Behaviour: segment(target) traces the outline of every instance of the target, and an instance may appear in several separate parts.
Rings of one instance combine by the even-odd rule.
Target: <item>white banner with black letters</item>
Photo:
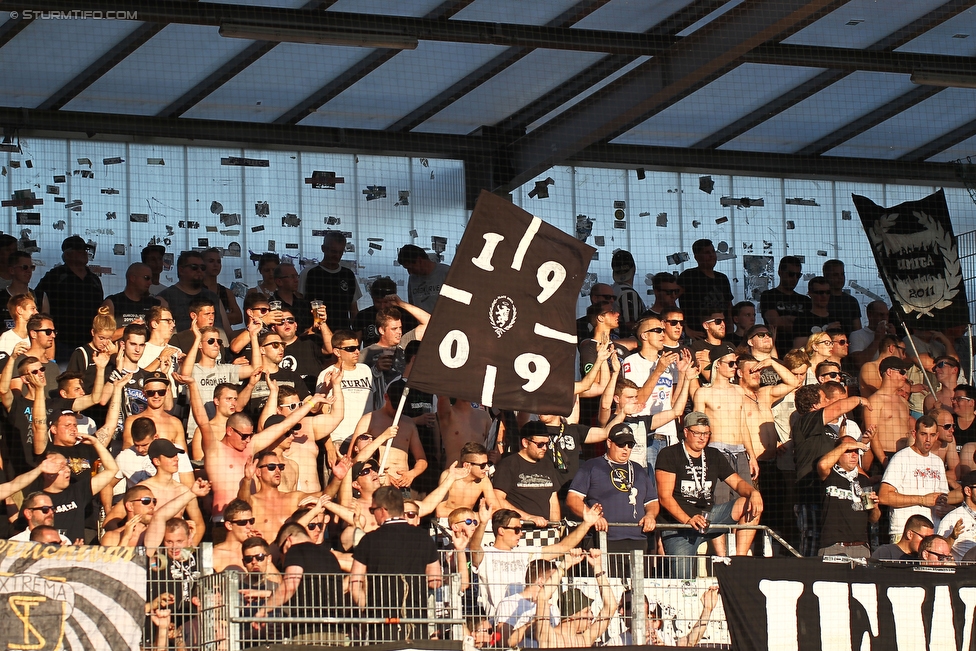
[[[495,407],[539,413],[567,415],[572,411],[576,345],[575,307],[584,276],[594,249],[501,198],[483,191],[461,240],[411,372],[408,387]]]
[[[852,567],[848,564],[826,564],[816,559],[734,557],[729,566],[714,566],[735,651],[855,651],[859,650],[910,651],[938,650],[967,651],[974,649],[974,613],[976,609],[976,567],[961,567],[949,572],[940,572],[945,568],[879,567]]]
[[[0,649],[43,651],[139,650],[145,621],[146,559],[135,556],[136,548],[86,546],[60,546],[5,541],[0,541]]]

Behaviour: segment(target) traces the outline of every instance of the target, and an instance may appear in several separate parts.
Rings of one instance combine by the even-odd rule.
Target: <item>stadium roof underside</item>
[[[505,192],[560,164],[689,169],[746,174],[959,184],[969,168],[953,163],[972,155],[976,142],[976,2],[956,0],[879,1],[875,0],[538,0],[268,0],[251,3],[62,1],[2,2],[0,16],[0,126],[8,138],[57,133],[111,138],[176,139],[458,158],[465,160],[469,199],[481,188]]]

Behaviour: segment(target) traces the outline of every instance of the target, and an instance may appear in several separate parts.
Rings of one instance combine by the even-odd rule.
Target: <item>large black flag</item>
[[[904,313],[906,322],[913,328],[938,330],[968,323],[968,306],[957,246],[943,189],[925,198],[885,209],[863,196],[851,195],[872,248],[879,272],[893,304],[899,306]]]
[[[974,638],[973,611],[976,604],[976,567],[914,569],[906,565],[891,567],[853,567],[849,564],[824,563],[819,559],[733,557],[729,565],[714,565],[734,651],[852,651],[867,649],[891,651],[918,651],[941,649],[971,651],[976,645]]]
[[[501,198],[483,191],[464,233],[430,321],[408,383],[413,388],[496,407],[538,413],[567,415],[572,411],[576,345],[575,306],[594,249]]]

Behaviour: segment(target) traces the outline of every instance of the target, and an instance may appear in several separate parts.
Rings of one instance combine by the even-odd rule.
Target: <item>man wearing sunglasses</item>
[[[361,417],[382,405],[382,393],[370,367],[358,362],[360,351],[359,340],[351,330],[338,330],[332,336],[331,347],[338,360],[336,365],[342,369],[341,387],[344,401],[344,412],[342,420],[331,435],[334,444],[338,450],[352,438]],[[324,390],[327,376],[332,374],[327,367],[319,375],[316,381],[316,391]]]
[[[665,312],[677,306],[677,300],[681,293],[681,288],[677,283],[675,274],[667,272],[659,272],[652,277],[652,289],[654,297],[654,301],[652,305],[648,307],[643,316],[658,316],[666,319]]]
[[[455,482],[451,487],[445,500],[437,505],[436,510],[437,517],[446,517],[458,509],[473,509],[477,503],[481,500],[495,509],[497,505],[492,482],[488,475],[488,469],[490,465],[487,450],[482,444],[475,442],[468,442],[463,445],[459,455],[460,465],[468,474]],[[440,484],[448,479],[449,468],[441,473]]]
[[[246,481],[242,485],[238,495],[250,504],[256,521],[255,527],[266,540],[273,540],[289,515],[293,513],[305,499],[318,498],[318,494],[310,494],[299,491],[286,492],[281,489],[282,479],[286,465],[274,450],[265,450],[258,453],[245,468],[244,477]]]
[[[930,370],[936,377],[936,393],[927,395],[924,400],[923,407],[926,413],[939,406],[954,414],[954,407],[952,403],[953,391],[956,386],[964,382],[965,378],[960,373],[960,362],[954,358],[946,355],[935,358]]]
[[[152,518],[157,504],[166,503],[157,499],[151,489],[144,485],[139,485],[126,491],[119,503],[121,517],[107,516],[105,524],[108,530],[99,538],[99,543],[103,546],[122,546],[135,547],[143,544],[145,531]]]
[[[496,467],[492,482],[496,499],[501,508],[516,511],[523,519],[531,521],[537,527],[546,528],[550,521],[556,522],[561,519],[560,508],[556,493],[560,485],[560,480],[548,454],[548,448],[551,442],[545,425],[538,421],[530,421],[520,430],[520,449],[518,453],[507,456],[500,460]]]
[[[27,528],[9,539],[16,542],[29,542],[31,533],[36,528],[40,526],[53,526],[55,510],[51,497],[42,491],[37,491],[24,498],[21,509],[21,515],[27,524]],[[60,540],[62,545],[71,544],[71,540],[59,532]],[[32,483],[42,473],[40,465],[35,471],[35,477],[29,482]],[[54,463],[52,460],[45,463]]]
[[[637,441],[629,423],[618,423],[611,428],[607,440],[607,452],[604,456],[588,460],[581,467],[572,482],[566,499],[567,507],[578,516],[582,516],[584,505],[601,504],[604,515],[596,522],[595,531],[607,531],[607,551],[612,553],[636,550],[646,551],[647,539],[644,534],[654,530],[659,507],[656,490],[647,472],[639,465],[629,459]],[[608,526],[608,522],[637,524],[637,527]]]
[[[907,374],[912,367],[912,363],[897,356],[889,356],[879,363],[879,373],[882,379],[880,388],[867,399],[871,409],[865,412],[864,417],[865,429],[873,432],[871,447],[876,459],[882,464],[887,463],[888,458],[907,443],[911,425],[908,402],[898,394],[900,390],[910,386]]]
[[[176,331],[188,330],[191,324],[190,309],[190,303],[195,298],[206,298],[214,305],[218,323],[224,328],[225,332],[231,332],[231,327],[226,312],[216,294],[205,287],[204,282],[206,266],[201,253],[194,251],[182,251],[176,262],[178,282],[159,293],[158,297],[166,302],[176,320],[175,325]]]
[[[304,381],[309,391],[314,391],[316,378],[325,366],[334,364],[336,359],[330,346],[326,346],[325,342],[331,340],[332,334],[325,321],[321,320],[317,331],[313,329],[309,334],[305,329],[300,330],[296,317],[298,311],[284,306],[281,311],[281,321],[272,326],[285,345],[285,352],[279,368],[296,372]]]
[[[223,530],[218,533],[215,528],[215,539],[220,540],[213,546],[213,564],[215,572],[220,572],[230,567],[239,567],[243,550],[242,544],[247,540],[260,535],[258,530],[255,526],[255,519],[249,503],[240,499],[234,499],[225,505],[223,522],[216,527]]]
[[[183,495],[193,484],[193,473],[180,473],[180,467],[190,465],[183,449],[178,448],[166,439],[158,438],[150,444],[147,455],[156,470],[153,476],[142,481],[139,485],[149,488],[160,504],[164,504]],[[187,505],[185,515],[197,525],[190,542],[195,547],[203,538],[205,524],[199,505],[195,499],[191,499]],[[178,480],[181,476],[189,480],[185,484]],[[183,517],[182,512],[177,515]]]
[[[944,536],[934,534],[924,538],[920,543],[919,550],[920,565],[925,566],[946,566],[950,567],[955,565],[955,560],[951,548],[951,544]]]
[[[684,437],[682,442],[664,449],[658,458],[656,476],[661,507],[660,522],[691,525],[690,529],[665,530],[661,533],[666,554],[678,556],[696,556],[700,543],[725,535],[724,531],[710,530],[710,524],[758,524],[764,505],[760,493],[744,478],[737,473],[720,451],[708,445],[711,432],[709,418],[703,413],[695,411],[684,417]],[[736,499],[720,505],[713,502],[714,488],[719,481],[724,482],[740,496]],[[683,558],[676,561],[675,578],[691,578],[697,564]]]
[[[85,509],[104,488],[114,486],[119,469],[112,455],[96,437],[82,436],[82,442],[93,446],[97,452],[102,467],[96,475],[87,474],[72,482],[72,470],[65,456],[56,452],[47,453],[44,459],[52,459],[58,468],[57,472],[42,472],[42,490],[50,496],[56,509],[54,527],[65,531],[65,535],[72,540],[85,538]]]
[[[704,334],[702,338],[695,339],[692,343],[691,349],[703,378],[707,381],[711,380],[712,366],[711,353],[720,348],[724,348],[723,343],[727,330],[727,321],[723,313],[719,311],[713,311],[705,316],[701,324],[701,329]]]
[[[55,360],[55,345],[58,332],[55,328],[53,318],[47,313],[37,313],[30,317],[27,323],[27,328],[30,346],[26,351],[19,354],[38,358],[45,369],[46,389],[49,393],[57,390],[57,376],[61,373],[60,368]],[[17,351],[12,355],[15,364],[19,362]],[[18,389],[18,381],[11,385]]]
[[[267,383],[268,377],[281,386],[289,386],[295,389],[303,400],[309,396],[309,390],[301,375],[295,371],[281,366],[285,353],[285,344],[280,335],[273,331],[263,331],[256,337],[261,356],[261,361],[259,366],[254,369],[257,379],[250,384],[251,391],[246,410],[256,420],[267,402],[270,395],[270,388]]]
[[[146,401],[146,409],[140,413],[126,418],[123,430],[123,447],[130,447],[132,443],[131,428],[135,419],[142,417],[150,418],[156,426],[157,438],[168,440],[182,450],[188,450],[185,433],[181,420],[169,414],[167,410],[167,397],[170,392],[170,381],[168,376],[164,373],[158,371],[146,375],[142,383],[142,391]]]

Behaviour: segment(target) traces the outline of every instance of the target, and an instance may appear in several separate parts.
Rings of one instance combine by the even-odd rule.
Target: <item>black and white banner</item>
[[[576,301],[594,249],[501,198],[483,191],[464,233],[430,321],[408,383],[409,387],[490,406],[538,413],[568,415],[572,410],[576,341],[575,317]]]
[[[139,651],[145,618],[146,573],[144,560],[134,556],[135,548],[84,546],[58,546],[0,541],[0,648],[39,651],[90,651],[94,649]]]
[[[851,195],[872,248],[879,272],[893,304],[901,307],[909,326],[920,329],[942,329],[968,323],[968,307],[959,256],[943,189],[925,198],[885,209],[863,196]]]
[[[826,564],[817,559],[772,559],[735,557],[729,566],[715,566],[734,650],[739,651],[856,651],[860,650],[909,651],[943,650],[970,651],[976,647],[973,642],[974,614],[976,610],[976,567],[959,568],[950,573],[903,567],[852,567],[848,564]]]

